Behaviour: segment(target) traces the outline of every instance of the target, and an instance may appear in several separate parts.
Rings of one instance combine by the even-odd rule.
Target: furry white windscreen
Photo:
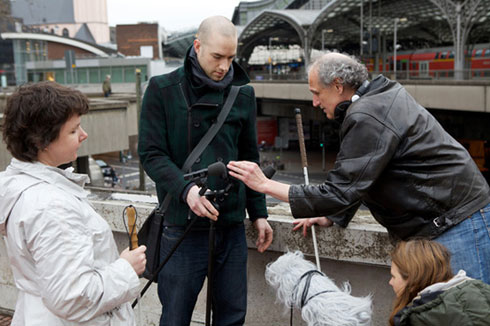
[[[267,266],[265,274],[266,281],[277,291],[277,300],[284,304],[288,309],[292,306],[300,309],[303,320],[307,322],[308,326],[364,326],[371,325],[372,305],[371,295],[364,297],[355,297],[350,294],[350,283],[344,282],[342,289],[338,288],[330,278],[319,272],[308,272],[316,270],[316,266],[312,262],[305,260],[302,251],[286,253]],[[309,288],[305,289],[309,282]],[[304,306],[301,308],[302,302]]]

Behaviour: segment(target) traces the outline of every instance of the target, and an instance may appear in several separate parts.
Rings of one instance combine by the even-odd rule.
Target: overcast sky
[[[140,22],[157,22],[168,31],[174,31],[194,27],[198,27],[199,23],[205,18],[214,15],[222,15],[230,19],[232,18],[234,8],[239,4],[240,0],[107,0],[109,25],[114,26],[117,24],[132,24]]]

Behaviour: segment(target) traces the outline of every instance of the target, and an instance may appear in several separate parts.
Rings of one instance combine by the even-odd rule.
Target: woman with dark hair
[[[16,286],[19,291],[12,325],[135,325],[133,313],[129,302],[137,296],[140,284],[138,276],[144,271],[146,261],[144,245],[132,251],[126,249],[119,255],[111,230],[107,222],[94,211],[87,199],[87,192],[82,188],[89,178],[85,175],[73,173],[73,167],[65,170],[57,167],[76,160],[78,149],[87,136],[80,124],[81,115],[88,113],[88,100],[81,92],[50,82],[42,82],[21,87],[8,98],[3,121],[3,139],[14,158],[4,172],[0,173],[0,233],[4,236]]]
[[[442,325],[446,326],[477,325],[490,325],[490,286],[484,282],[467,277],[464,271],[460,270],[456,276],[452,274],[450,264],[450,252],[438,242],[426,240],[412,240],[407,242],[400,242],[391,254],[392,261],[391,270],[391,279],[389,283],[393,288],[396,296],[389,322],[391,326],[414,325]]]

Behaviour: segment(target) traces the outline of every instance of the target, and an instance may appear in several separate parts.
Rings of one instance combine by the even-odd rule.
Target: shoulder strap
[[[219,114],[216,121],[209,129],[202,139],[199,142],[189,155],[185,161],[181,171],[187,171],[202,153],[212,140],[220,129],[226,119],[237,96],[241,86],[232,86],[230,91],[220,113]],[[171,196],[168,192],[165,198],[160,207],[160,211],[163,212],[169,207]]]

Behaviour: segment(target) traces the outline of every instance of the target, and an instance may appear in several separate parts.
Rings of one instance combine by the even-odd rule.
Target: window
[[[62,33],[63,36],[65,37],[69,37],[69,33],[67,28],[63,28]]]
[[[57,69],[55,72],[55,78],[56,82],[63,84],[65,83],[65,73],[64,69]]]
[[[112,67],[111,81],[114,83],[120,83],[124,82],[123,79],[123,71],[122,67]]]
[[[129,82],[133,83],[136,81],[135,74],[135,67],[125,67],[124,70],[124,82],[128,83]]]
[[[89,83],[98,83],[103,82],[100,80],[99,73],[99,69],[97,68],[90,68],[89,71]]]
[[[79,84],[84,84],[88,83],[88,69],[86,68],[79,68],[81,69],[77,69],[77,73],[78,81]]]
[[[429,68],[429,63],[427,62],[420,62],[419,65],[419,70],[420,76],[428,76]]]

